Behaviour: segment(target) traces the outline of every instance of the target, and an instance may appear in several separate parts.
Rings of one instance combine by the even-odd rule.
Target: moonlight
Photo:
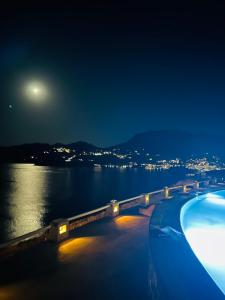
[[[43,83],[39,81],[33,81],[25,84],[24,92],[27,99],[28,99],[35,102],[42,102],[46,100],[47,100],[49,92],[48,91],[47,86]]]

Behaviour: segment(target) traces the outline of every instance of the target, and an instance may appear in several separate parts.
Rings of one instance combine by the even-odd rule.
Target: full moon
[[[25,96],[30,100],[37,102],[41,102],[47,100],[48,96],[48,91],[47,86],[43,83],[39,81],[33,81],[25,84]]]

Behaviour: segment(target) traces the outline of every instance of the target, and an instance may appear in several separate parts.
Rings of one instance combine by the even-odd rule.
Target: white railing
[[[70,222],[80,219],[84,217],[86,217],[97,213],[105,210],[109,208],[110,206],[111,205],[108,205],[95,209],[94,210],[83,213],[69,218],[67,220]]]
[[[49,230],[51,226],[50,225],[45,227],[44,227],[28,233],[18,237],[14,238],[7,242],[0,244],[0,250],[9,246],[13,246],[19,244],[19,243],[27,241],[32,239],[41,237],[42,236]]]
[[[118,201],[119,205],[134,201],[135,200],[137,200],[142,197],[142,195],[138,195],[140,196],[137,196],[127,199],[120,201]]]

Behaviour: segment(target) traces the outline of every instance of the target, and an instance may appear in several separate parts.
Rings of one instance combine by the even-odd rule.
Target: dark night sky
[[[106,4],[87,2],[73,7],[69,5],[63,7],[34,5],[1,9],[0,18],[0,139],[0,144],[4,145],[31,142],[73,142],[79,140],[85,140],[98,145],[106,146],[122,142],[130,138],[133,134],[151,129],[177,129],[201,132],[223,133],[225,126],[225,6],[224,1],[205,1],[201,3],[197,1],[180,1],[176,4],[170,2],[150,1],[146,4],[140,1]],[[35,103],[26,98],[23,92],[24,83],[34,79],[41,81],[48,87],[49,95],[43,103]]]

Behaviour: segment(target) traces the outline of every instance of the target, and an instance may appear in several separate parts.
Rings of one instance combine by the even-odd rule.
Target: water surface
[[[69,217],[104,205],[113,199],[121,200],[171,184],[184,178],[186,172],[183,168],[172,169],[168,171],[156,171],[152,172],[142,169],[125,169],[93,168],[61,168],[41,166],[37,166],[26,164],[13,164],[9,165],[0,166],[0,222],[1,226],[0,237],[0,242],[13,238],[37,229],[47,224],[54,219],[61,217]]]

